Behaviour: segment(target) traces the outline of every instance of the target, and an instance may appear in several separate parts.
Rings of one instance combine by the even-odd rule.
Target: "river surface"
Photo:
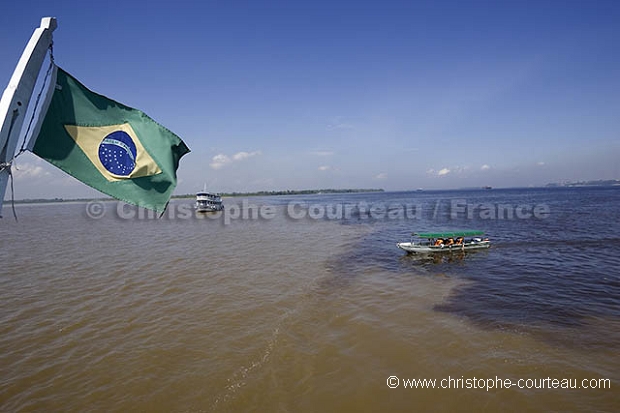
[[[16,205],[17,223],[6,204],[0,222],[0,412],[221,412],[502,411],[620,411],[620,188],[538,189],[400,192],[225,198],[225,213],[195,216],[191,200],[174,200],[161,218],[118,202]],[[488,251],[421,256],[409,255],[395,246],[415,231],[483,230],[493,243]],[[414,379],[426,379],[434,389],[411,388]]]

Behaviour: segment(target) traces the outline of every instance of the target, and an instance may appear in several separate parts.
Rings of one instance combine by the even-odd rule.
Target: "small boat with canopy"
[[[397,247],[409,253],[428,253],[487,249],[491,246],[488,238],[484,237],[484,231],[475,231],[469,230],[467,231],[437,232],[429,233],[413,233],[411,241],[396,243]]]

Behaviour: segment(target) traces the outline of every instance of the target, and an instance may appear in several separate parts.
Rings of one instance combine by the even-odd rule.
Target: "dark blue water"
[[[282,202],[304,203],[319,216],[322,204],[343,225],[365,225],[369,231],[359,245],[333,262],[339,276],[333,283],[353,283],[356,275],[370,268],[380,268],[395,276],[441,276],[458,278],[467,281],[452,293],[447,301],[436,307],[436,311],[458,314],[485,328],[511,330],[537,335],[556,344],[607,348],[620,347],[620,335],[617,328],[620,317],[620,188],[573,188],[437,191],[390,193],[370,193],[283,198]],[[488,251],[446,254],[422,257],[408,254],[396,248],[396,242],[409,240],[411,232],[458,230],[484,230],[493,243]],[[337,207],[341,207],[346,213],[337,214]]]

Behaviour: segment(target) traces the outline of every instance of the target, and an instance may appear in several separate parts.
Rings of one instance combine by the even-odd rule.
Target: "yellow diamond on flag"
[[[145,149],[129,123],[116,125],[91,127],[72,125],[63,125],[71,137],[101,174],[109,181],[115,181],[156,175],[162,172],[157,164]]]

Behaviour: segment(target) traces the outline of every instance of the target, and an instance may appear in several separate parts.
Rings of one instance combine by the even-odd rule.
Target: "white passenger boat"
[[[196,211],[201,213],[223,211],[224,207],[222,199],[220,195],[207,192],[203,191],[204,192],[198,192],[196,196],[196,200],[195,207]]]
[[[471,250],[488,249],[491,245],[489,239],[484,236],[484,231],[457,231],[453,232],[423,233],[413,233],[411,241],[396,243],[397,247],[409,253],[420,253],[424,254],[429,253],[457,251],[466,251]]]

